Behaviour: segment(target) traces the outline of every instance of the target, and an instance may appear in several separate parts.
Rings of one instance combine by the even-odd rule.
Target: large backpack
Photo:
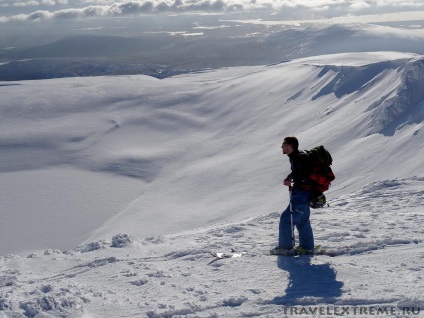
[[[312,165],[312,172],[309,178],[315,182],[316,190],[319,192],[323,192],[328,190],[332,181],[336,178],[331,168],[332,158],[328,150],[324,148],[325,147],[321,145],[305,151],[308,156]]]

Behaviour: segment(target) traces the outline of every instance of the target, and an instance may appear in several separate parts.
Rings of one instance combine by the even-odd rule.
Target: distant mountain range
[[[50,43],[27,48],[0,50],[0,80],[9,81],[66,77],[133,74],[142,74],[162,78],[187,72],[226,67],[270,64],[297,58],[332,53],[382,51],[398,51],[424,54],[423,38],[424,34],[423,30],[404,30],[374,25],[334,25],[323,27],[297,28],[273,33],[269,35],[256,35],[248,37],[231,37],[215,38],[206,36],[178,37],[166,34],[153,34],[140,37],[100,36],[88,35],[69,37]]]

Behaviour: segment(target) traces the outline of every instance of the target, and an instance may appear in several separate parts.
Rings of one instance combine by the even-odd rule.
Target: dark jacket
[[[296,150],[292,152],[289,156],[291,167],[291,172],[285,180],[292,180],[294,188],[299,188],[305,190],[314,191],[314,182],[310,178],[312,170],[312,164],[308,156],[305,152]]]

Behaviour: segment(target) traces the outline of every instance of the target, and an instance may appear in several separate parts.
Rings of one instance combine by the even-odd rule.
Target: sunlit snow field
[[[345,316],[367,317],[371,311],[381,308],[400,317],[409,317],[424,307],[422,209],[424,190],[423,158],[424,86],[424,59],[422,55],[389,51],[336,54],[301,58],[271,65],[233,67],[179,75],[161,80],[143,75],[67,78],[45,80],[1,82],[0,154],[0,316],[15,317],[292,317],[294,308],[306,316],[323,316],[317,310],[345,310]],[[316,243],[328,249],[345,250],[336,257],[321,256],[278,259],[264,254],[276,244],[279,216],[288,203],[289,195],[281,180],[289,173],[288,158],[281,153],[281,140],[288,135],[297,135],[304,150],[323,143],[333,155],[336,179],[327,194],[330,207],[312,212],[312,222]],[[232,251],[245,252],[241,258],[215,260],[208,251]]]

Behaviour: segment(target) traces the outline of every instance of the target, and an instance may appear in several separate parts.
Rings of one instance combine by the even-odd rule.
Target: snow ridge
[[[382,133],[386,135],[393,135],[398,128],[413,123],[418,124],[424,122],[424,92],[421,87],[424,87],[424,58],[416,58],[407,63],[404,68],[401,75],[401,82],[395,92],[393,97],[384,97],[370,107],[375,109],[372,115],[372,124],[375,132]]]
[[[420,101],[422,97],[422,58],[414,54],[393,52],[354,54],[338,54],[301,59],[276,65],[232,68],[159,80],[145,76],[76,78],[21,82],[17,85],[0,87],[8,92],[0,103],[1,117],[0,146],[7,150],[0,154],[0,198],[4,211],[0,232],[5,239],[17,232],[24,233],[21,240],[1,247],[0,254],[16,253],[48,248],[66,250],[84,241],[99,241],[119,233],[126,233],[135,237],[155,236],[187,230],[226,220],[232,221],[258,215],[258,206],[265,211],[276,211],[287,201],[287,195],[281,195],[281,176],[289,172],[278,146],[283,136],[294,134],[300,138],[302,150],[324,143],[334,158],[333,166],[337,179],[330,193],[336,197],[388,176],[399,178],[422,174],[422,164],[417,158],[424,156],[422,127],[423,119]],[[391,99],[412,118],[383,126],[394,129],[388,140],[379,125],[373,126],[373,112],[386,109],[383,101]],[[25,199],[16,196],[15,188],[26,194]],[[60,224],[70,224],[64,230]],[[39,92],[49,91],[48,96]]]
[[[327,74],[327,72],[331,71],[335,74],[330,82],[323,87],[317,94],[312,97],[312,101],[329,94],[333,93],[337,98],[341,98],[346,95],[365,90],[376,82],[378,78],[388,70],[397,69],[408,63],[408,60],[395,60],[393,61],[384,61],[361,66],[332,66],[334,65],[323,66],[319,76],[321,77]]]

